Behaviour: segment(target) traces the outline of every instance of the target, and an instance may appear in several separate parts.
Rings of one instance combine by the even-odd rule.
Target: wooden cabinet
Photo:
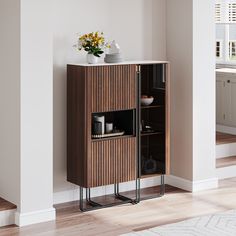
[[[141,63],[132,63],[112,65],[105,64],[99,65],[68,65],[67,70],[67,180],[72,183],[84,188],[89,188],[131,181],[147,177],[149,172],[143,169],[146,159],[153,159],[154,164],[152,175],[161,175],[168,174],[170,161],[169,156],[170,151],[169,134],[170,121],[169,62],[143,62]],[[114,126],[123,132],[123,136],[111,137],[94,138],[92,126],[93,126],[93,117],[103,115],[107,121],[113,122]],[[145,107],[141,105],[141,94],[151,95],[155,98],[152,105]],[[148,132],[146,134],[142,128],[143,123],[153,128],[153,132]]]
[[[217,124],[233,127],[236,127],[236,74],[226,73],[217,73],[216,82],[216,120]]]

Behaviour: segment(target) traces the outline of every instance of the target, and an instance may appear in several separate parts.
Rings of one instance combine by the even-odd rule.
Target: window
[[[222,57],[221,52],[221,42],[222,41],[218,40],[216,42],[216,58],[221,58]]]
[[[236,3],[228,3],[228,12],[229,22],[234,23],[236,22]]]
[[[236,0],[215,0],[215,11],[216,33],[216,54],[215,52],[217,64],[218,63],[223,63],[236,64]]]
[[[215,21],[217,22],[221,22],[221,4],[220,3],[216,3],[215,6]]]
[[[229,59],[232,61],[236,61],[236,40],[231,40],[229,43]]]

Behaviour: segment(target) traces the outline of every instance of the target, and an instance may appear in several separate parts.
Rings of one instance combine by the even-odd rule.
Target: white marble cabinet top
[[[170,62],[166,61],[155,61],[149,60],[145,60],[143,61],[126,61],[119,63],[99,63],[95,64],[81,63],[76,64],[78,63],[69,63],[69,65],[88,66],[101,66],[118,65],[126,65],[133,64],[137,65],[154,64],[167,64]]]

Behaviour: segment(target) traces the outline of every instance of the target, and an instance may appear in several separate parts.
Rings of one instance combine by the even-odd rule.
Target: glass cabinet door
[[[166,109],[166,64],[153,64],[151,65],[141,65],[141,78],[141,109],[140,107],[141,116],[140,118],[141,122],[140,126],[141,132],[141,154],[140,152],[141,160],[141,176],[144,177],[154,176],[156,175],[165,174],[165,155],[166,137],[165,139],[166,131],[165,127]]]

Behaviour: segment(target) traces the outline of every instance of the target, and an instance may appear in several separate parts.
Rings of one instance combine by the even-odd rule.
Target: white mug
[[[113,131],[113,123],[106,123],[106,133],[112,133]]]

